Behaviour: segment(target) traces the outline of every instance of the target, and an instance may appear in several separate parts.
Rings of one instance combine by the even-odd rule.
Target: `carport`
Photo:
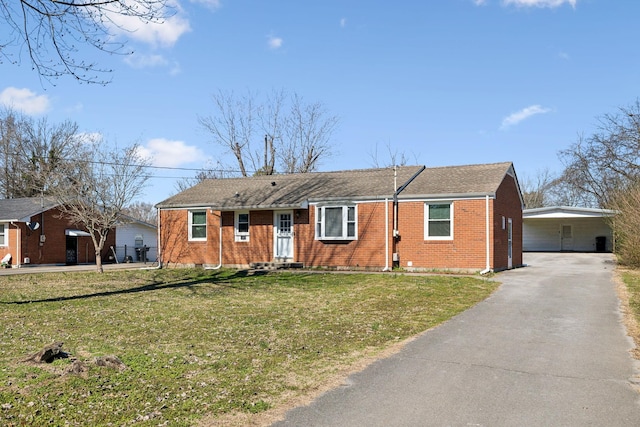
[[[613,234],[607,218],[615,214],[613,210],[560,206],[523,210],[523,250],[529,252],[554,252],[565,251],[588,252],[611,252],[613,247]]]

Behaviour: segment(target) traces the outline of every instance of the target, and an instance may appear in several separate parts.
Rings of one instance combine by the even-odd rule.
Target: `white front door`
[[[508,218],[508,222],[508,269],[514,268],[513,267],[513,223],[512,218]]]
[[[293,260],[293,211],[280,211],[274,213],[274,240],[275,238],[274,247],[275,245],[274,251],[276,260],[283,261],[289,260],[289,261]]]
[[[561,227],[560,235],[561,239],[561,251],[569,251],[573,250],[574,245],[573,244],[573,240],[572,225],[564,224]]]

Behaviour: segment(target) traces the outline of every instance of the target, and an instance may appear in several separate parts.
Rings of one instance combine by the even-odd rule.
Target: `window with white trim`
[[[357,232],[357,217],[356,206],[316,206],[316,240],[356,240]]]
[[[453,203],[425,203],[425,240],[449,240],[453,239]]]
[[[235,241],[239,242],[244,241],[249,241],[249,211],[236,211],[235,214],[234,228],[235,232]]]
[[[7,246],[7,242],[6,229],[5,224],[0,224],[0,246]]]
[[[203,241],[207,239],[207,215],[206,210],[189,211],[189,240],[199,241]]]

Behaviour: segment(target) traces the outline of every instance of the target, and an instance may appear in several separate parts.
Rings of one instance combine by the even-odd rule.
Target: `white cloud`
[[[486,0],[472,0],[474,4],[478,6],[482,6],[486,4]]]
[[[172,47],[178,40],[184,34],[191,31],[190,22],[185,18],[178,15],[174,15],[166,20],[162,23],[149,23],[145,25],[141,25],[135,26],[135,21],[131,21],[131,26],[126,28],[133,28],[132,32],[123,32],[131,38],[153,46]]]
[[[500,129],[505,130],[537,114],[543,114],[547,113],[552,110],[548,108],[544,108],[539,105],[532,105],[510,115],[503,119]]]
[[[222,6],[222,2],[219,0],[191,0],[192,3],[202,4],[206,6],[208,8],[212,10],[216,10],[220,8]]]
[[[269,36],[268,39],[268,45],[270,49],[278,49],[282,46],[283,42],[283,38],[273,36]]]
[[[133,53],[125,58],[125,62],[132,67],[138,69],[145,68],[160,67],[168,65],[168,60],[164,56],[157,54],[147,54]]]
[[[340,26],[341,28],[345,28],[347,23],[347,22],[346,18],[341,18],[340,22]]]
[[[546,7],[551,8],[559,7],[565,4],[568,4],[575,8],[578,0],[502,0],[503,4],[507,6],[512,5],[519,7],[538,7],[542,8]]]
[[[84,143],[88,145],[93,144],[95,144],[103,141],[104,137],[101,133],[97,132],[81,132],[75,135],[75,136],[79,141]]]
[[[146,145],[139,147],[139,155],[144,158],[149,159],[154,166],[163,167],[177,167],[186,164],[202,161],[205,156],[202,150],[194,146],[187,145],[184,141],[174,140],[170,140],[162,138],[156,138],[148,141]]]
[[[26,114],[33,115],[43,114],[50,109],[50,101],[48,95],[38,95],[32,91],[26,88],[21,89],[13,87],[8,87],[1,92],[0,93],[0,104],[4,105],[5,107],[21,111]]]
[[[110,29],[112,33],[130,39],[142,42],[152,46],[171,47],[177,42],[180,37],[186,33],[191,31],[191,26],[182,9],[178,3],[169,0],[169,6],[174,10],[168,11],[168,16],[160,22],[144,22],[137,18],[123,14],[110,14],[109,18],[112,22]]]

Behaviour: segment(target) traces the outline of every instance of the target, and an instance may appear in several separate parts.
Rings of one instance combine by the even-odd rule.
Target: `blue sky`
[[[281,89],[296,93],[309,102],[320,102],[341,121],[333,137],[334,155],[320,164],[320,170],[340,170],[372,167],[375,147],[382,165],[388,147],[407,156],[410,164],[437,166],[512,161],[521,180],[534,177],[542,170],[562,171],[557,152],[576,142],[578,135],[594,133],[597,117],[633,103],[640,94],[640,25],[640,0],[421,0],[399,2],[331,0],[319,1],[178,0],[178,13],[161,26],[148,25],[128,35],[127,46],[136,52],[131,56],[109,55],[84,49],[82,55],[114,70],[107,86],[79,84],[70,78],[59,78],[53,86],[39,78],[25,59],[20,66],[0,63],[0,102],[37,118],[45,117],[54,124],[70,118],[85,132],[102,134],[108,143],[120,146],[139,143],[157,166],[185,169],[155,169],[142,200],[157,203],[175,193],[176,178],[191,176],[208,161],[232,161],[198,124],[198,118],[215,112],[211,96],[220,90],[241,93],[248,90],[262,94]]]

